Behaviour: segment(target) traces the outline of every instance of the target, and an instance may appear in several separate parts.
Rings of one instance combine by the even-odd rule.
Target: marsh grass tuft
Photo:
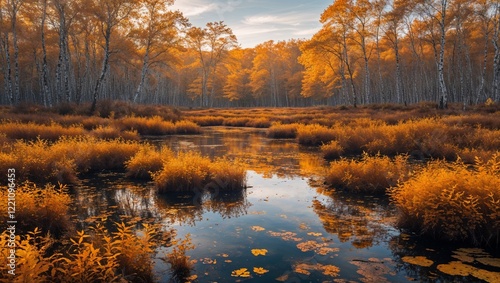
[[[500,155],[498,151],[489,161],[485,162],[477,158],[472,169],[460,160],[453,163],[447,163],[443,161],[433,161],[406,182],[400,184],[389,194],[400,211],[398,226],[415,231],[420,234],[427,235],[440,239],[452,241],[466,241],[476,245],[491,246],[497,249],[500,238],[500,201]]]
[[[194,265],[194,261],[189,258],[191,257],[187,255],[187,251],[194,249],[195,247],[192,243],[190,234],[187,234],[184,239],[180,240],[174,240],[171,252],[167,253],[164,260],[169,263],[171,267],[172,277],[179,282],[185,282],[189,281],[188,277],[189,278]]]
[[[332,162],[327,170],[325,179],[326,183],[332,187],[344,189],[350,192],[359,193],[384,194],[388,188],[397,185],[399,181],[404,181],[410,175],[410,168],[407,161],[408,157],[400,155],[392,159],[386,156],[377,155],[375,156],[370,156],[365,152],[360,160],[355,160],[343,158]]]
[[[290,139],[296,138],[297,134],[297,129],[299,125],[297,124],[287,124],[275,123],[268,129],[267,133],[267,137],[272,138],[277,138],[275,139],[282,138],[292,138]]]
[[[189,191],[211,187],[214,187],[224,190],[236,190],[245,188],[246,178],[246,172],[240,161],[231,161],[225,158],[219,159],[212,161],[207,157],[205,157],[196,152],[191,151],[189,152],[181,152],[164,161],[162,169],[152,176],[155,182],[159,193]]]

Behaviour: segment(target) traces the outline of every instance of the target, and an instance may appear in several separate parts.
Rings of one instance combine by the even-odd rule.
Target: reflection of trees
[[[351,241],[352,245],[357,248],[366,248],[378,244],[385,237],[387,237],[388,229],[386,225],[389,221],[387,214],[387,206],[378,204],[373,201],[366,201],[349,196],[343,198],[337,194],[329,193],[329,198],[326,204],[318,200],[313,200],[313,208],[323,225],[325,230],[330,233],[336,234],[341,242]]]
[[[247,213],[247,208],[252,205],[246,200],[246,190],[242,190],[231,192],[210,192],[206,191],[201,193],[173,193],[157,195],[155,200],[158,208],[161,212],[169,221],[184,224],[193,225],[198,221],[202,220],[203,214],[208,211],[220,214],[224,218],[238,217]]]

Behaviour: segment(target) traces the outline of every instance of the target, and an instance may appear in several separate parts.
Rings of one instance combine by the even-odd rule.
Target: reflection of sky
[[[203,27],[207,22],[224,21],[233,31],[242,47],[252,47],[269,40],[287,40],[293,38],[309,38],[322,27],[319,21],[321,14],[333,1],[321,0],[304,1],[296,0],[176,0],[173,9],[178,9],[183,12],[185,16],[189,18],[191,23],[196,26]]]

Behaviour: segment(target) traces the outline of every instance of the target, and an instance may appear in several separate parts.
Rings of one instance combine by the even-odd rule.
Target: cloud
[[[295,12],[291,13],[276,14],[272,15],[266,14],[254,15],[245,17],[242,22],[243,24],[252,25],[277,24],[278,25],[299,26],[304,24],[313,22],[317,22],[316,16],[309,13],[302,13]]]
[[[184,16],[191,17],[198,16],[202,14],[214,11],[218,9],[218,5],[215,3],[208,2],[203,0],[197,0],[193,1],[176,1],[172,7],[174,10],[177,9],[183,12]]]

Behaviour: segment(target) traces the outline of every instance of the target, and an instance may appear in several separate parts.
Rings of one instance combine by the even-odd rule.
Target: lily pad
[[[415,265],[426,267],[430,267],[433,263],[433,261],[426,258],[427,257],[421,256],[404,256],[403,258],[402,256],[402,261],[408,263]]]

